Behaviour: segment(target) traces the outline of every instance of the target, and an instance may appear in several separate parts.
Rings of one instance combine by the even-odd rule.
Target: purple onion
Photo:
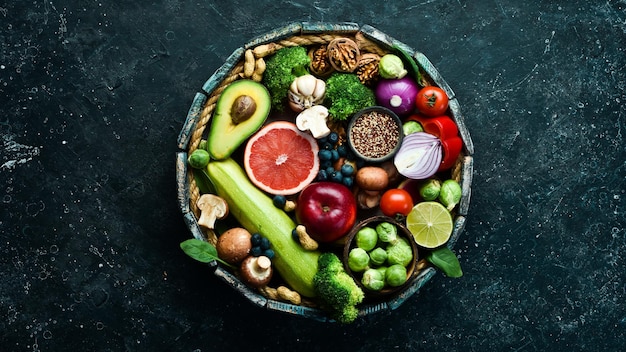
[[[404,176],[411,179],[426,179],[434,175],[437,171],[441,163],[442,157],[442,150],[441,141],[436,136],[423,132],[416,132],[405,136],[399,149],[394,158],[394,164],[399,173]]]
[[[378,103],[399,115],[406,115],[414,111],[415,105],[415,101],[419,88],[416,83],[412,78],[406,76],[400,79],[383,79],[379,81],[376,87],[375,93]]]

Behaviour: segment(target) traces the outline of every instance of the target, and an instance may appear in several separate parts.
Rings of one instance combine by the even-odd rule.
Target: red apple
[[[325,243],[332,242],[346,235],[351,229],[356,221],[357,207],[356,202],[352,194],[348,188],[342,184],[331,182],[317,182],[309,185],[302,190],[298,198],[296,210],[296,218],[299,223],[305,226],[308,234],[314,239],[319,242]]]

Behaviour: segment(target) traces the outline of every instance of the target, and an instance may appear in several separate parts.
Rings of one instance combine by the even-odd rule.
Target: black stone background
[[[592,1],[430,0],[414,1],[186,1],[172,0],[130,1],[81,0],[0,1],[0,133],[2,137],[0,176],[0,341],[2,351],[238,351],[242,350],[467,351],[619,351],[626,341],[625,208],[625,87],[626,1]],[[293,21],[349,21],[368,24],[425,53],[458,95],[476,149],[472,199],[467,226],[456,248],[466,275],[455,280],[438,273],[424,288],[393,312],[374,315],[345,327],[263,310],[254,306],[181,252],[177,244],[190,236],[177,206],[174,167],[177,137],[194,94],[234,49],[256,36]]]

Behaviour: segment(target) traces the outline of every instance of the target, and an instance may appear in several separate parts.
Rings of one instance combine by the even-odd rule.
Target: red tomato
[[[449,99],[446,93],[441,88],[434,86],[426,86],[418,92],[415,102],[417,109],[422,113],[428,116],[436,116],[444,114],[447,111]]]
[[[413,201],[410,193],[405,190],[401,189],[394,188],[386,191],[382,196],[380,200],[380,208],[383,214],[390,217],[393,217],[400,214],[407,216],[413,207]]]

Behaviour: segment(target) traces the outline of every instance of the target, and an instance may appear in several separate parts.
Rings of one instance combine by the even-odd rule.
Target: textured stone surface
[[[151,2],[60,1],[0,3],[0,208],[0,340],[4,350],[24,351],[89,350],[109,351],[170,350],[194,351],[267,350],[418,350],[551,351],[619,350],[626,341],[626,264],[624,103],[626,99],[626,3],[622,1],[519,2],[515,1],[317,1],[313,2],[271,1],[190,2],[159,0]],[[466,276],[453,280],[438,274],[419,292],[392,313],[375,315],[344,328],[260,310],[179,251],[178,243],[190,236],[178,207],[174,173],[178,135],[196,92],[233,51],[256,36],[292,21],[349,21],[371,25],[426,54],[454,90],[475,143],[473,193],[465,229],[456,246]]]

